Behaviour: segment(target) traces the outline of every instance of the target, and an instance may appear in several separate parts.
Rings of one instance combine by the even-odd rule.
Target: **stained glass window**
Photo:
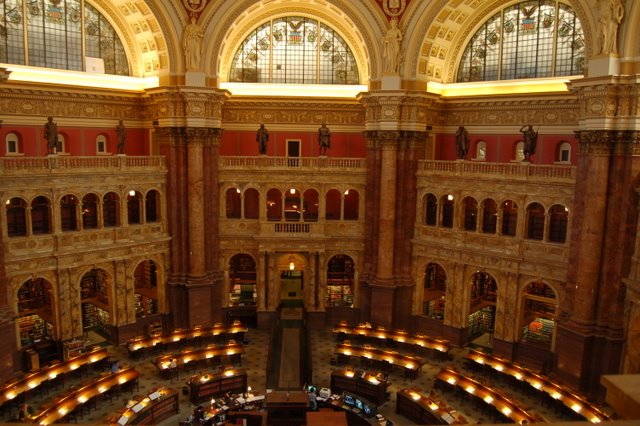
[[[464,51],[458,70],[457,82],[499,80],[576,75],[582,75],[585,57],[584,40],[581,24],[575,13],[569,6],[554,0],[536,0],[518,3],[505,8],[487,20],[471,39]]]
[[[84,57],[97,58],[104,62],[104,72],[108,74],[130,75],[129,66],[124,48],[114,29],[108,22],[94,7],[82,0],[0,0],[0,62],[6,63],[80,71],[90,70],[85,62]],[[83,37],[86,47],[83,53]]]
[[[261,25],[250,34],[242,43],[234,56],[229,76],[229,82],[291,83],[302,84],[359,84],[359,74],[354,56],[344,39],[328,26],[312,18],[291,16],[274,19]]]

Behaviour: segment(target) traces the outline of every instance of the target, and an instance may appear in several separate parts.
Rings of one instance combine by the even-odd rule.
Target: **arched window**
[[[266,202],[267,206],[267,220],[272,221],[280,221],[282,214],[282,196],[281,192],[277,189],[273,188],[267,192],[267,198]]]
[[[491,199],[486,199],[483,204],[482,225],[482,232],[485,233],[496,234],[497,218],[497,205],[495,201]]]
[[[51,232],[51,211],[49,199],[43,196],[38,196],[31,202],[31,209],[32,231],[34,235],[41,234],[46,234]]]
[[[244,217],[247,219],[259,219],[259,195],[258,191],[254,188],[249,188],[245,190],[243,195],[244,199]]]
[[[303,219],[306,223],[308,221],[317,222],[318,218],[319,195],[317,191],[313,189],[309,189],[304,192],[303,199],[304,206],[303,213]]]
[[[289,83],[304,84],[359,84],[359,74],[354,56],[343,38],[325,24],[316,19],[298,16],[275,18],[262,24],[243,41],[235,54],[230,70],[229,82]]]
[[[119,213],[119,198],[117,194],[113,192],[109,192],[103,196],[103,227],[114,227],[118,225]]]
[[[14,155],[19,154],[23,151],[21,151],[20,141],[18,136],[15,132],[11,132],[6,135],[5,139],[6,145],[6,151],[7,155]]]
[[[141,210],[141,195],[138,191],[130,190],[127,195],[127,204],[128,224],[138,224],[142,223]]]
[[[565,163],[569,163],[571,160],[571,146],[572,145],[565,141],[559,144],[557,154],[557,161],[560,162]]]
[[[427,194],[425,197],[425,225],[436,226],[437,222],[437,200],[435,194]]]
[[[353,306],[354,282],[355,271],[353,259],[346,255],[341,254],[333,257],[328,261],[327,280],[327,296],[326,306],[345,306],[349,307]]]
[[[453,195],[449,194],[450,195],[443,196],[440,201],[442,206],[441,217],[441,227],[451,228],[453,227],[454,209],[455,204]]]
[[[533,0],[510,5],[488,19],[470,40],[465,49],[457,72],[457,82],[484,81],[576,75],[582,75],[585,58],[585,45],[581,24],[574,11],[567,5],[558,1],[542,0]]]
[[[226,191],[226,217],[229,218],[237,219],[241,218],[241,192],[239,188],[228,188]]]
[[[151,190],[147,192],[145,199],[145,217],[147,223],[158,222],[160,219],[160,195],[158,191],[154,190]]]
[[[358,220],[359,212],[359,193],[354,189],[350,189],[345,191],[344,200],[344,220]]]
[[[77,214],[78,204],[78,198],[73,195],[66,195],[61,198],[60,206],[61,222],[61,227],[62,231],[73,231],[78,230]]]
[[[58,141],[56,147],[56,153],[63,153],[67,152],[66,142],[66,138],[63,133],[58,133]]]
[[[516,203],[510,200],[504,201],[501,206],[502,214],[502,235],[512,236],[516,236],[516,231],[518,212],[518,208]]]
[[[545,215],[545,211],[543,206],[538,203],[531,203],[527,208],[527,227],[526,234],[528,239],[541,240],[543,239],[544,227]]]
[[[51,1],[37,0],[29,1],[23,10],[22,1],[14,0],[6,0],[0,4],[0,23],[3,29],[0,33],[0,62],[5,63],[79,71],[93,71],[119,75],[129,75],[129,65],[123,45],[114,29],[107,19],[99,13],[97,9],[88,3],[77,0],[61,0]]]
[[[474,198],[470,197],[466,197],[463,201],[464,213],[464,231],[475,231],[477,226],[477,217],[478,211],[477,202]]]
[[[341,205],[342,199],[340,191],[334,189],[327,191],[326,198],[326,220],[339,220],[341,215]]]
[[[106,136],[101,134],[96,137],[96,152],[99,154],[103,154],[107,153],[107,141]]]
[[[27,204],[22,198],[12,198],[11,200],[7,200],[6,205],[7,229],[9,237],[25,236],[27,235],[26,222],[26,212]]]
[[[97,228],[98,224],[97,217],[97,209],[98,197],[94,194],[88,194],[83,197],[82,202],[82,225],[83,229],[93,229]]]
[[[550,242],[563,243],[566,241],[566,237],[568,220],[568,208],[561,205],[553,205],[549,211],[549,222],[548,239]]]
[[[446,280],[447,279],[445,271],[439,264],[433,263],[429,263],[426,268],[424,282],[423,305],[423,312],[426,316],[437,319],[444,320],[445,306]]]
[[[486,142],[484,141],[479,141],[476,146],[476,154],[475,159],[479,161],[486,161],[487,153],[487,149]]]
[[[286,193],[285,199],[284,212],[286,221],[300,221],[301,217],[302,206],[301,193],[297,190],[291,187]]]

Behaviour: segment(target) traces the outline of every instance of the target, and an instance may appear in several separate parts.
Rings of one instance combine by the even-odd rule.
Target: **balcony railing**
[[[340,158],[318,157],[283,157],[261,156],[257,157],[243,156],[225,156],[220,158],[220,167],[223,169],[249,169],[253,168],[268,169],[290,169],[292,168],[314,170],[331,169],[366,169],[366,159],[360,158]]]
[[[166,170],[165,156],[127,156],[123,155],[113,156],[79,156],[53,155],[46,157],[0,157],[0,175],[9,175],[22,174],[29,172],[37,174],[46,173],[67,173],[71,171],[75,173],[94,173],[98,171],[109,171],[126,170],[133,171],[149,169]]]
[[[524,162],[512,163],[495,163],[471,161],[449,161],[425,160],[418,163],[418,174],[427,175],[438,175],[442,174],[467,176],[471,175],[492,177],[499,176],[504,178],[520,180],[534,180],[539,179],[570,182],[575,181],[576,167],[565,165],[538,165]]]

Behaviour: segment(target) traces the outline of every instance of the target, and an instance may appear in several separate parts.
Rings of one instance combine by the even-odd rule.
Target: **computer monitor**
[[[369,417],[375,415],[375,407],[373,407],[369,404],[364,404],[363,412],[365,416]]]
[[[355,400],[355,407],[360,410],[362,411],[364,410],[364,406],[363,401],[357,398]]]
[[[349,406],[354,406],[355,404],[355,399],[353,396],[349,394],[345,394],[343,400],[344,404],[348,405]]]

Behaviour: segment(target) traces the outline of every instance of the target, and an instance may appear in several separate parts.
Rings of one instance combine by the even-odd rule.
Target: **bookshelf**
[[[135,302],[136,316],[137,318],[144,317],[148,315],[152,315],[158,312],[156,293],[155,289],[143,288],[137,288],[135,295]]]
[[[547,344],[551,344],[553,332],[555,325],[554,320],[539,317],[530,322],[524,327],[523,334],[523,339],[528,342],[533,342]]]
[[[22,346],[28,346],[38,341],[52,337],[53,333],[53,325],[45,320],[40,316],[36,314],[31,314],[17,318],[21,343]]]
[[[257,277],[255,261],[249,255],[241,254],[233,257],[230,262],[229,276],[231,285],[230,298],[230,306],[248,306],[255,305],[257,301]]]
[[[493,333],[495,316],[495,306],[489,305],[478,310],[469,315],[468,320],[468,337],[471,339],[487,332]]]
[[[107,325],[109,324],[109,313],[104,309],[100,307],[93,303],[86,302],[82,303],[83,330],[98,328],[106,330],[108,329]]]
[[[327,289],[326,300],[327,306],[339,306],[352,307],[353,301],[354,264],[352,259],[345,255],[336,255],[329,260],[327,274]]]

